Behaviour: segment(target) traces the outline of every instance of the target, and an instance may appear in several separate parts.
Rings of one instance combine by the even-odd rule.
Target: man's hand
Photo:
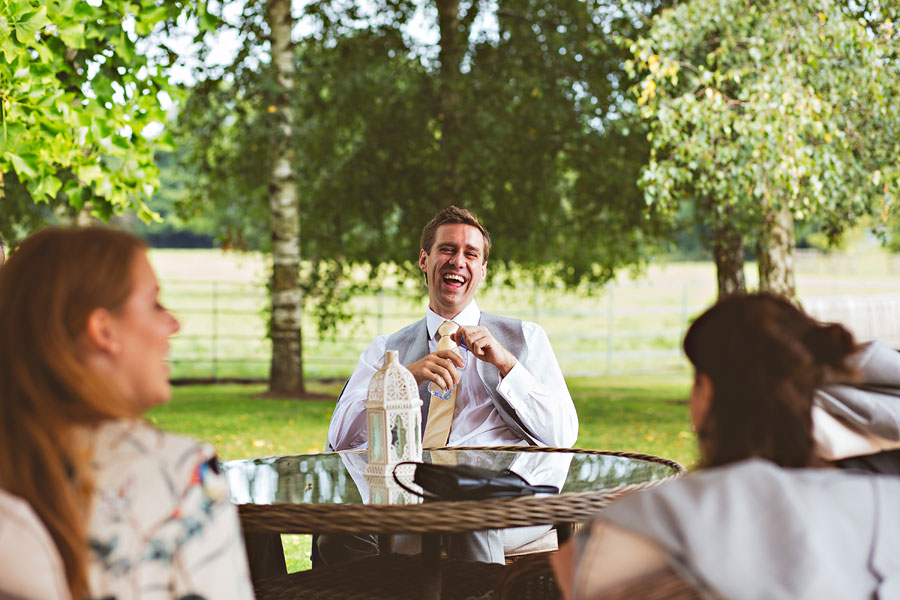
[[[477,359],[485,361],[496,366],[500,373],[501,378],[506,376],[515,365],[517,361],[514,355],[503,347],[494,337],[486,327],[482,326],[459,327],[452,337],[460,345],[464,344]]]
[[[442,350],[427,355],[421,359],[405,366],[413,375],[418,385],[426,381],[433,381],[442,389],[448,389],[458,382],[460,377],[459,369],[463,368],[465,363],[455,350]]]

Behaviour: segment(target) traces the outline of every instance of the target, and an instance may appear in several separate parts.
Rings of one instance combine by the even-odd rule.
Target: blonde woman
[[[170,400],[168,364],[169,337],[179,330],[179,322],[159,303],[159,286],[142,242],[129,234],[105,228],[46,229],[25,240],[0,270],[0,490],[27,505],[43,524],[64,571],[64,581],[72,598],[131,598],[152,599],[199,598],[249,599],[253,596],[235,508],[227,500],[226,486],[211,447],[154,429],[140,418],[147,409]],[[28,590],[3,590],[28,570],[30,556],[0,565],[0,594],[29,594]]]

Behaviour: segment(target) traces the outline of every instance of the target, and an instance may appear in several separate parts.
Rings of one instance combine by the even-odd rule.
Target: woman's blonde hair
[[[86,557],[88,550],[86,528],[92,484],[87,468],[87,457],[78,451],[73,441],[73,425],[90,425],[111,418],[135,416],[132,408],[87,366],[80,341],[90,314],[98,307],[117,312],[131,293],[136,255],[146,247],[141,240],[129,234],[106,228],[93,227],[68,229],[48,228],[27,238],[0,270],[0,487],[28,501],[49,530],[65,564],[67,580],[74,599],[88,596]]]

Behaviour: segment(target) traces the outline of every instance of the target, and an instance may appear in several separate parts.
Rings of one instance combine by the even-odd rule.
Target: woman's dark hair
[[[698,434],[704,443],[703,466],[716,466],[755,456],[765,458],[785,467],[806,467],[815,464],[811,414],[813,393],[829,372],[846,372],[846,358],[858,348],[852,334],[840,325],[819,323],[782,297],[766,293],[726,297],[706,311],[691,325],[684,339],[684,351],[694,367],[697,375],[706,374],[713,384],[713,396],[704,424],[698,424]]]

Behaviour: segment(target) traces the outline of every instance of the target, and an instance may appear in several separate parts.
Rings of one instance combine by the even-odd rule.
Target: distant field
[[[613,285],[577,293],[529,288],[512,290],[487,283],[478,296],[482,310],[537,321],[547,330],[565,373],[570,376],[627,373],[678,372],[686,367],[678,347],[687,323],[715,299],[715,272],[712,263],[666,262],[659,260],[634,279],[623,273]],[[182,331],[173,341],[173,376],[177,378],[266,378],[271,347],[265,336],[268,303],[265,284],[269,264],[262,255],[207,250],[153,250],[152,259],[162,280],[164,300],[182,321]],[[895,337],[900,346],[900,315],[900,294],[900,259],[875,248],[843,254],[798,253],[796,264],[799,295],[813,313],[828,320],[846,320],[865,337]],[[311,318],[304,321],[304,355],[306,375],[315,378],[340,378],[348,376],[363,348],[379,333],[389,333],[421,316],[426,297],[388,292],[380,296],[359,297],[353,301],[354,321],[340,326],[334,336],[319,338]],[[750,287],[755,286],[755,264],[745,268]]]

